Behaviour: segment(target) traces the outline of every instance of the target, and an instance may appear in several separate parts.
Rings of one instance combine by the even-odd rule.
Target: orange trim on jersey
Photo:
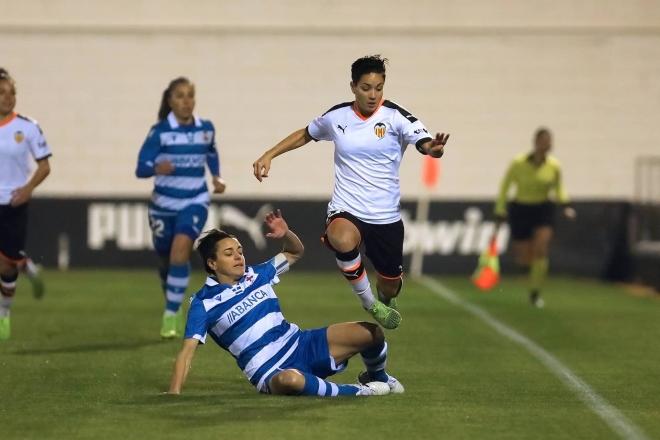
[[[362,115],[358,108],[356,100],[354,103],[352,107],[352,108],[354,112],[361,120],[366,121],[378,111],[382,105],[384,101],[385,100],[381,100],[377,107],[374,111],[370,116],[366,116]]]
[[[18,266],[25,262],[26,258],[22,258],[17,260],[15,260],[9,257],[0,251],[0,259],[4,260],[6,262],[10,263],[10,264]]]
[[[382,278],[384,279],[391,280],[395,280],[402,279],[403,275],[403,274],[400,275],[395,277],[391,277],[385,276],[377,272],[377,275]]]
[[[0,127],[4,126],[8,124],[14,120],[17,116],[17,114],[16,112],[12,112],[4,119],[0,120]]]

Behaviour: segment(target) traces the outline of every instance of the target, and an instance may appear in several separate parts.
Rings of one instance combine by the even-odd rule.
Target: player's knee
[[[336,252],[343,253],[349,252],[357,248],[359,244],[359,240],[356,240],[355,238],[348,235],[326,235],[330,245]]]
[[[544,245],[539,245],[534,247],[533,254],[534,259],[543,258],[547,257],[548,253],[548,247]]]
[[[372,346],[380,345],[384,342],[385,338],[384,332],[381,327],[373,323],[364,321],[359,323],[368,333],[369,336],[366,339],[364,349]]]
[[[299,392],[304,388],[305,382],[305,378],[298,372],[294,370],[284,370],[272,378],[270,382],[271,391],[275,394],[295,394]]]
[[[517,266],[524,268],[528,267],[531,263],[531,255],[527,252],[518,252],[514,254],[514,261]]]
[[[20,258],[20,253],[18,254],[11,253],[12,256],[7,256],[3,253],[0,253],[0,274],[8,274],[16,272],[18,269],[18,265],[21,263]]]
[[[188,262],[190,258],[190,252],[187,248],[180,246],[173,246],[170,252],[169,259],[169,263],[175,265],[179,265],[184,264]]]
[[[354,225],[348,221],[343,219],[339,219],[330,223],[326,231],[325,237],[328,241],[331,248],[333,248],[336,252],[345,253],[351,251],[359,246],[361,240],[360,233]]]
[[[513,258],[516,265],[522,268],[525,268],[530,265],[529,264],[528,258],[520,257]]]

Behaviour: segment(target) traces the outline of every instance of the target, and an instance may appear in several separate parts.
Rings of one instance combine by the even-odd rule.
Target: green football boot
[[[163,314],[161,330],[160,331],[160,336],[164,339],[171,339],[175,338],[179,336],[177,329],[177,316],[180,314]]]
[[[393,309],[398,311],[399,310],[397,302],[397,297],[393,297],[389,299],[388,299],[379,292],[378,293],[378,297],[381,302],[382,302],[387,306]]]
[[[8,340],[10,337],[10,319],[9,315],[6,315],[8,316],[0,317],[0,341],[4,340]]]
[[[391,307],[386,306],[383,302],[377,300],[372,306],[372,307],[367,310],[378,323],[383,327],[387,329],[394,329],[398,327],[402,319],[402,318],[398,311]]]

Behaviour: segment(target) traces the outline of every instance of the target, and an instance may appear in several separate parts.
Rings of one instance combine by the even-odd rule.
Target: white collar
[[[172,129],[180,128],[179,127],[180,125],[173,112],[172,111],[168,114],[167,118],[168,122],[170,125]],[[193,114],[194,124],[197,128],[202,126],[202,122],[200,118]]]
[[[215,279],[210,276],[208,276],[206,280],[205,285],[211,287],[215,286],[219,284]]]

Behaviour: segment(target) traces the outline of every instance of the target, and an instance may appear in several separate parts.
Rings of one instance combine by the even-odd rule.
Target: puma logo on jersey
[[[337,127],[339,129],[342,131],[342,134],[345,134],[345,130],[347,127],[347,126],[346,124],[343,128],[342,126],[338,124]]]

